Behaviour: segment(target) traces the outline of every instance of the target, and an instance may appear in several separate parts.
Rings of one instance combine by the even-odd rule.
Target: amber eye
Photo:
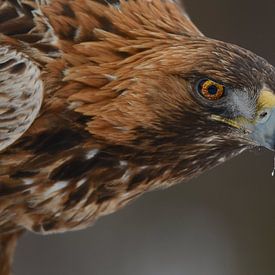
[[[224,94],[225,90],[225,87],[222,85],[214,81],[207,79],[203,79],[205,80],[200,80],[198,84],[198,90],[202,96],[209,100],[217,100],[221,98]]]

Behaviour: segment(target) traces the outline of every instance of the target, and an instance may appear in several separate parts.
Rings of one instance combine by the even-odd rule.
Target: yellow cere
[[[264,108],[271,108],[275,107],[275,94],[273,92],[266,90],[262,90],[260,93],[260,94],[257,105],[257,109],[260,110]]]

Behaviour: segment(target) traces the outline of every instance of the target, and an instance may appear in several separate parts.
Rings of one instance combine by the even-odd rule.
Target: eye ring
[[[225,92],[225,86],[214,81],[209,79],[203,79],[198,82],[197,89],[200,94],[206,99],[214,101],[219,99],[223,97]]]

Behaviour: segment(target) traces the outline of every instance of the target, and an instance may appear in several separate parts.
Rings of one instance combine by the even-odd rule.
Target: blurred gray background
[[[248,152],[201,176],[187,183],[176,186],[167,190],[149,193],[119,212],[101,219],[90,229],[72,233],[44,237],[30,234],[26,234],[20,242],[15,261],[15,275],[73,275],[77,274],[82,275],[275,275],[275,178],[270,177],[273,166],[273,153],[264,151]],[[275,66],[275,13],[275,0],[185,0],[186,7],[193,20],[205,34],[211,37],[235,43],[250,49],[263,56]]]

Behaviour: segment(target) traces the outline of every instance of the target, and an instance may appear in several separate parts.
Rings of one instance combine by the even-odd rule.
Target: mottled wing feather
[[[40,79],[40,70],[27,56],[8,45],[0,44],[0,150],[3,150],[14,142],[27,131],[38,114],[42,103],[43,95],[43,87],[42,82]]]
[[[40,61],[47,62],[49,58],[59,56],[59,52],[55,44],[57,38],[56,38],[48,21],[47,17],[45,17],[41,9],[45,5],[49,5],[51,1],[49,0],[6,0],[2,1],[0,0],[0,33],[10,37],[12,37],[27,44],[34,49],[39,50],[40,54],[46,54],[37,59]]]

